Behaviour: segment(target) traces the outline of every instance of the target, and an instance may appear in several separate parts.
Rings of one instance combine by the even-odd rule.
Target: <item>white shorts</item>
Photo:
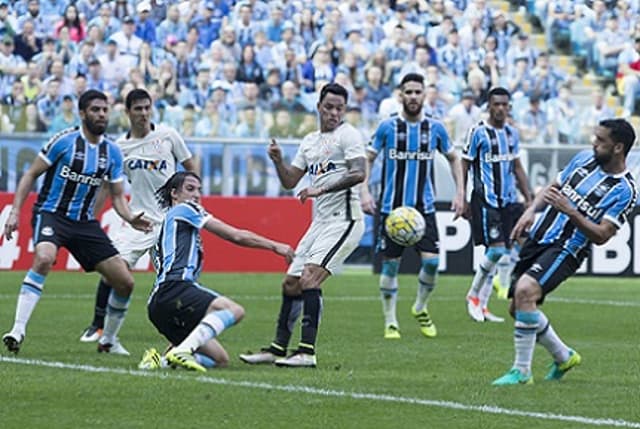
[[[296,255],[287,272],[291,276],[300,277],[305,264],[313,264],[321,266],[332,274],[339,272],[345,259],[356,249],[359,244],[365,229],[363,220],[351,221],[313,222],[299,243],[296,249]]]
[[[154,224],[152,232],[146,233],[135,229],[129,224],[125,222],[122,227],[116,234],[113,243],[120,255],[132,269],[137,264],[138,260],[148,252],[153,249],[159,237],[161,229],[161,224]]]

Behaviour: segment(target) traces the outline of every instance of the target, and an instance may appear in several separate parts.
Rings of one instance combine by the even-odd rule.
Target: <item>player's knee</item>
[[[240,322],[244,317],[245,313],[245,309],[240,305],[234,302],[233,303],[229,309],[232,313],[234,315],[235,321],[236,324]]]
[[[127,271],[125,275],[115,281],[107,278],[109,285],[121,296],[129,296],[133,292],[134,286],[134,280],[130,273]]]
[[[515,306],[514,310],[517,309],[534,304],[539,299],[540,295],[540,288],[535,282],[524,279],[520,279],[515,286],[514,296]]]
[[[55,262],[56,257],[55,254],[51,254],[46,252],[38,252],[35,256],[33,264],[33,267],[36,272],[43,274],[47,274]]]
[[[488,259],[495,263],[497,263],[500,258],[504,255],[508,253],[508,250],[503,246],[498,246],[494,247],[489,247],[487,250],[486,255]]]
[[[426,274],[431,275],[435,275],[437,272],[439,264],[439,258],[440,257],[437,256],[433,257],[428,257],[422,258],[421,265],[421,270],[425,272]]]
[[[224,350],[217,354],[219,355],[217,359],[214,359],[216,366],[216,367],[223,368],[228,366],[229,362],[229,357],[228,353]]]
[[[397,277],[399,271],[400,259],[383,259],[381,269],[381,275],[385,276],[393,278],[393,277]]]
[[[299,278],[291,276],[286,276],[282,284],[282,290],[284,295],[291,296],[296,296],[300,295],[301,291],[299,282]]]

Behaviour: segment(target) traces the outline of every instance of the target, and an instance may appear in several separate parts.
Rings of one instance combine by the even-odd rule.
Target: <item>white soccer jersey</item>
[[[165,217],[163,211],[159,206],[155,197],[155,191],[163,185],[176,172],[177,164],[189,159],[192,155],[181,136],[172,128],[162,125],[152,124],[152,130],[148,135],[141,139],[132,138],[127,134],[118,139],[117,143],[123,152],[124,160],[124,171],[131,185],[131,193],[130,208],[133,213],[144,211],[146,217],[157,223],[161,223]]]
[[[316,131],[309,134],[304,137],[293,160],[292,165],[309,173],[313,187],[329,186],[334,183],[347,172],[347,165],[346,161],[361,157],[366,159],[364,143],[360,133],[351,124],[343,123],[331,132],[323,133]],[[363,217],[360,205],[360,190],[358,185],[348,189],[324,194],[316,198],[314,220],[320,221],[343,220],[359,220]]]

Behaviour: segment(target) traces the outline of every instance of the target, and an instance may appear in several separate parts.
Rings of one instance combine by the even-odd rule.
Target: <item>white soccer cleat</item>
[[[80,339],[81,342],[94,342],[98,341],[102,334],[103,330],[103,329],[95,327],[96,326],[91,325],[85,329]]]
[[[275,360],[275,365],[281,367],[304,367],[315,368],[317,363],[315,355],[305,354],[307,353],[296,352],[296,353],[286,358],[280,358]]]
[[[267,349],[264,349],[257,353],[248,353],[239,355],[239,359],[248,364],[256,365],[257,364],[272,364],[278,359],[284,356],[279,356],[273,353]]]
[[[484,320],[488,322],[501,323],[502,323],[506,320],[504,318],[497,316],[491,313],[488,309],[489,308],[484,308],[483,311]]]
[[[467,311],[469,315],[474,321],[479,322],[484,322],[485,318],[480,303],[479,298],[470,296],[467,296],[466,300],[467,302]]]
[[[122,345],[117,339],[112,343],[103,343],[100,341],[98,342],[97,351],[100,353],[107,353],[116,355],[129,356],[130,354]]]

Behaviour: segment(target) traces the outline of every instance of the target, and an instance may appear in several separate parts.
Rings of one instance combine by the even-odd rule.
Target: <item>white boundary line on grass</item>
[[[567,298],[551,296],[545,299],[548,302],[555,302],[572,304],[601,305],[620,307],[631,307],[636,308],[640,307],[640,302],[634,302],[607,300],[598,300],[574,298]],[[95,299],[95,294],[45,294],[41,296],[46,299],[54,300],[58,299],[63,300],[91,300]],[[324,296],[324,300],[329,301],[348,301],[377,302],[381,299],[376,296]],[[274,294],[273,296],[239,295],[232,296],[233,299],[239,301],[280,301],[282,296]],[[0,294],[0,300],[16,300],[18,293],[14,294]],[[431,298],[436,301],[460,301],[460,298],[446,297],[437,297]],[[142,296],[138,294],[132,297],[136,300],[147,299],[146,295]],[[413,300],[414,298],[407,296],[399,297],[399,300]]]
[[[6,363],[62,369],[82,372],[125,375],[163,379],[173,379],[261,390],[273,390],[291,393],[302,393],[311,395],[340,398],[398,403],[485,413],[548,420],[576,423],[593,426],[608,426],[640,429],[640,422],[633,422],[620,419],[598,418],[519,410],[487,405],[471,405],[450,401],[434,400],[382,394],[323,389],[305,386],[287,385],[280,385],[263,382],[241,381],[235,381],[217,377],[203,376],[192,377],[176,374],[168,374],[164,372],[155,372],[117,368],[99,367],[88,365],[80,365],[61,362],[17,358],[0,356],[0,362]]]

